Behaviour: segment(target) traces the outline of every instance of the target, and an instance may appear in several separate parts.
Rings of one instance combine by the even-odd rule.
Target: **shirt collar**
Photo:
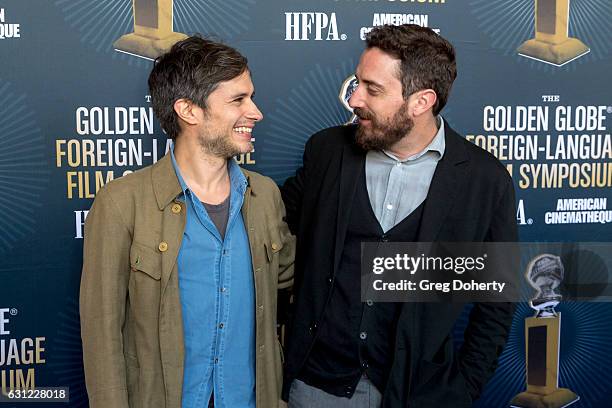
[[[387,151],[383,150],[384,154],[396,161],[404,162],[406,161],[415,160],[419,158],[428,152],[433,152],[437,153],[437,161],[444,155],[445,147],[445,122],[441,116],[437,116],[436,118],[438,130],[435,136],[428,146],[427,146],[421,151],[403,160],[400,160],[391,153]]]
[[[247,177],[243,173],[235,160],[232,158],[228,160],[228,169],[230,180],[231,190],[240,192],[242,196],[246,190],[248,183]],[[174,154],[174,144],[172,144],[170,150],[172,164],[179,182],[183,195],[185,195],[189,187],[184,180]]]

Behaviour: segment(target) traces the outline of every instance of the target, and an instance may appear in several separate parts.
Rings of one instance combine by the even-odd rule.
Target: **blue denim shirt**
[[[184,331],[185,348],[182,408],[207,407],[213,389],[215,408],[255,407],[255,299],[253,273],[247,232],[241,215],[241,209],[247,184],[247,180],[234,160],[228,160],[228,167],[231,185],[228,223],[224,241],[208,215],[204,206],[184,182],[172,151],[173,165],[183,191],[179,199],[185,203],[187,212],[186,224],[178,259],[178,275]]]

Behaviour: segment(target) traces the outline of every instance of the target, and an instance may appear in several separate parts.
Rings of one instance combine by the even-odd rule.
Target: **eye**
[[[374,96],[376,96],[380,94],[381,93],[378,89],[369,87],[367,89],[369,95]]]

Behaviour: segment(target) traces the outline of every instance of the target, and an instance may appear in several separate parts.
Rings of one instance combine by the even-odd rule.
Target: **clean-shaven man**
[[[80,302],[85,378],[91,407],[193,408],[213,405],[218,408],[252,407],[263,408],[275,407],[279,404],[281,381],[281,352],[276,333],[276,309],[277,289],[291,285],[294,242],[283,219],[285,211],[277,186],[271,179],[240,168],[232,157],[252,150],[251,133],[263,116],[253,101],[254,90],[246,58],[233,48],[198,37],[192,37],[175,44],[169,52],[157,59],[149,78],[153,109],[163,129],[174,142],[173,150],[153,165],[109,183],[98,194],[86,222]]]
[[[513,313],[513,306],[507,303],[475,304],[471,312],[462,348],[455,354],[451,334],[452,328],[464,305],[445,303],[377,303],[360,300],[360,260],[361,242],[517,241],[513,184],[507,171],[493,156],[459,136],[439,115],[446,103],[456,74],[455,52],[451,44],[431,30],[414,25],[377,27],[369,34],[356,71],[358,85],[349,102],[359,120],[358,125],[334,127],[315,134],[306,144],[303,165],[282,187],[290,227],[297,237],[294,317],[289,333],[283,398],[288,399],[290,408],[394,407],[455,408],[471,406],[495,370],[497,359],[505,344]]]

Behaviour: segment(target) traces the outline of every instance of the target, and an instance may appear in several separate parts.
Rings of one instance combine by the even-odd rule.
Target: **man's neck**
[[[200,145],[189,143],[189,139],[182,140],[176,139],[174,149],[174,155],[184,181],[192,192],[202,201],[211,204],[217,204],[223,202],[229,194],[230,190],[230,180],[226,158],[219,157],[203,151]]]
[[[392,154],[392,155],[400,160],[404,160],[407,158],[419,153],[429,145],[433,140],[438,132],[438,121],[437,117],[432,116],[423,121],[416,121],[412,130],[405,136],[388,149],[386,151]]]

